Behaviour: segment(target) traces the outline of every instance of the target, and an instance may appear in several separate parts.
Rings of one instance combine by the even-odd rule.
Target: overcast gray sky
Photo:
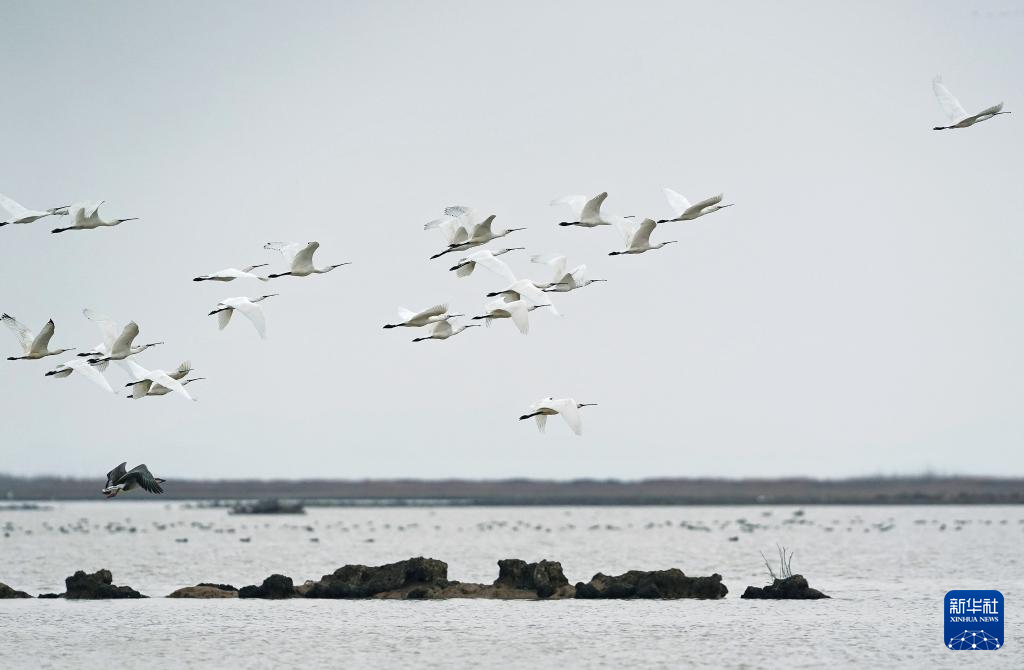
[[[56,320],[55,346],[89,347],[101,339],[82,307],[141,324],[140,342],[168,342],[138,358],[144,366],[170,369],[187,357],[206,380],[190,387],[201,400],[109,398],[84,380],[43,377],[58,360],[2,362],[3,429],[0,472],[100,475],[119,461],[145,462],[162,476],[458,477],[837,476],[883,472],[1024,474],[1024,361],[1023,92],[1024,20],[1009,2],[550,3],[6,2],[0,7],[3,153],[0,191],[33,208],[104,198],[106,215],[142,218],[114,229],[49,235],[55,219],[0,229],[0,307],[34,328]],[[534,252],[560,251],[609,282],[555,298],[564,318],[536,312],[527,338],[506,321],[442,342],[409,343],[420,331],[380,329],[400,304],[418,309],[448,299],[457,311],[475,313],[502,282],[482,271],[462,280],[428,257],[443,247],[442,235],[421,226],[451,203],[497,213],[496,226],[529,227],[507,239]],[[697,199],[723,191],[736,206],[693,223],[663,224],[653,237],[682,243],[636,257],[608,257],[622,242],[615,230],[559,228],[568,211],[547,205],[562,194],[611,192],[605,207],[623,214],[666,216],[663,185]],[[197,273],[280,259],[260,247],[270,241],[321,241],[318,262],[354,262],[326,276],[220,285],[191,283]],[[929,83],[939,73],[969,111],[1003,101],[1015,113],[963,131],[932,132],[944,120]],[[270,339],[263,343],[244,320],[219,333],[208,312],[223,297],[260,294],[269,288],[282,295],[265,303]],[[546,394],[601,404],[586,410],[582,439],[556,419],[543,436],[516,416]],[[515,272],[547,279],[546,271],[510,254]],[[15,338],[0,332],[3,356],[18,353]],[[111,382],[128,381],[112,366]]]

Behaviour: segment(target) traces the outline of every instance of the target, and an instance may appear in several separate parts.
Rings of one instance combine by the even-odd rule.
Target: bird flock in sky
[[[479,266],[505,280],[506,288],[488,293],[482,314],[468,317],[489,327],[497,320],[508,319],[524,335],[529,333],[530,313],[541,308],[559,316],[550,294],[566,293],[606,280],[587,277],[586,264],[569,269],[565,254],[530,255],[530,262],[548,267],[548,281],[518,278],[500,257],[526,248],[507,247],[492,251],[481,247],[525,228],[510,228],[494,231],[495,214],[481,217],[475,209],[464,206],[446,206],[442,216],[423,225],[426,230],[441,230],[447,246],[429,258],[437,259],[453,253],[458,261],[448,269],[460,277],[469,277]],[[188,360],[173,370],[145,369],[132,357],[163,342],[134,344],[141,330],[133,320],[122,327],[108,317],[86,307],[82,314],[99,328],[103,341],[48,370],[45,375],[60,379],[76,374],[111,393],[115,392],[104,373],[112,360],[130,377],[128,399],[175,394],[194,401],[185,386],[203,377],[188,377],[194,370]],[[624,248],[608,252],[610,256],[642,254],[675,243],[675,239],[652,243],[651,237],[661,224],[692,221],[730,206],[721,194],[693,203],[679,193],[665,187],[664,192],[673,216],[662,219],[615,215],[602,208],[609,194],[605,191],[593,197],[573,195],[552,200],[551,205],[568,207],[573,216],[557,225],[589,228],[612,226],[622,232]],[[268,282],[285,276],[302,278],[330,272],[349,263],[345,262],[316,267],[313,258],[320,245],[315,241],[307,243],[267,243],[263,249],[281,253],[288,270],[260,275],[253,272],[269,264],[229,268],[196,277],[194,281],[230,282],[240,279]],[[106,219],[98,212],[105,201],[84,202],[41,210],[29,210],[8,197],[0,194],[0,207],[10,215],[0,226],[30,224],[47,217],[68,217],[70,225],[51,229],[53,234],[117,226],[136,217]],[[447,303],[416,311],[399,307],[399,321],[384,325],[383,329],[429,327],[427,334],[411,341],[448,340],[480,323],[453,325],[451,321],[468,315],[451,312]],[[0,319],[16,335],[23,352],[7,360],[37,360],[70,352],[73,348],[49,348],[56,329],[52,318],[36,333],[5,312]],[[576,435],[583,434],[580,409],[597,403],[578,403],[574,398],[546,398],[533,402],[519,420],[534,419],[539,431],[544,432],[548,416],[559,415]],[[261,338],[266,339],[266,320],[261,302],[278,295],[270,293],[254,297],[231,297],[220,301],[209,313],[223,330],[237,311],[251,323]],[[933,130],[963,129],[1006,113],[1001,102],[970,116],[937,76],[933,81],[934,94],[950,122]],[[109,498],[136,488],[159,494],[164,480],[154,477],[144,464],[127,471],[124,462],[109,472],[102,493]]]

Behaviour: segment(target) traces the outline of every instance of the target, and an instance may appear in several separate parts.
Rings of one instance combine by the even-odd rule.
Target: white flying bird
[[[547,397],[531,405],[527,414],[520,416],[520,420],[534,418],[539,431],[543,433],[545,430],[547,417],[557,414],[562,417],[577,436],[582,435],[582,419],[578,408],[597,405],[594,403],[578,403],[572,398],[555,399]]]
[[[326,266],[322,268],[316,268],[313,263],[313,255],[319,247],[319,242],[313,241],[307,244],[297,243],[266,243],[263,248],[280,252],[290,266],[290,271],[281,273],[271,274],[266,277],[270,279],[285,276],[305,277],[314,274],[325,274],[339,267],[350,264],[349,262],[340,263]]]
[[[451,318],[465,315],[459,314],[448,314],[448,304],[439,304],[419,312],[415,312],[403,307],[398,307],[398,313],[401,320],[399,323],[383,325],[383,329],[389,329],[399,327],[420,327],[446,321]]]
[[[476,225],[480,222],[476,210],[470,207],[457,205],[444,208],[444,216],[424,224],[424,230],[439,229],[444,233],[448,245],[461,243],[467,241]]]
[[[230,321],[233,314],[236,310],[243,314],[253,325],[262,339],[267,339],[265,318],[262,307],[258,303],[270,297],[274,297],[279,294],[270,294],[254,298],[240,297],[228,298],[219,302],[216,307],[209,315],[218,315],[218,325],[220,330],[224,329]]]
[[[131,361],[131,373],[135,381],[124,385],[132,390],[128,397],[136,399],[149,395],[163,395],[170,392],[170,388],[158,384],[147,378],[140,378],[148,371]],[[180,381],[193,371],[190,361],[184,361],[176,370],[167,372],[167,376],[176,381]],[[182,381],[183,386],[191,380]],[[155,392],[158,388],[164,390]]]
[[[126,397],[130,399],[138,399],[139,397],[162,396],[170,393],[171,389],[158,384],[152,384],[148,392],[141,396],[136,395],[133,387],[133,392],[128,394]],[[204,380],[205,378],[193,378],[182,380],[180,385],[184,386],[195,381]]]
[[[555,316],[561,316],[557,309],[537,284],[527,279],[513,281],[508,287],[500,291],[488,293],[486,297],[503,297],[506,302],[514,302],[524,300],[533,306],[546,306]]]
[[[106,201],[91,201],[73,204],[68,209],[68,213],[71,218],[71,226],[53,229],[51,233],[59,233],[71,230],[89,230],[98,228],[116,226],[124,222],[138,219],[138,217],[105,220],[99,215],[99,208]]]
[[[936,76],[933,81],[933,90],[943,111],[950,120],[950,125],[944,126],[935,126],[933,130],[939,130],[959,128],[966,128],[975,124],[992,118],[997,115],[1011,113],[1002,111],[1003,103],[999,103],[973,115],[968,115],[959,102],[944,85],[940,76]]]
[[[693,220],[724,208],[732,206],[733,203],[720,205],[725,194],[720,194],[691,205],[688,199],[681,194],[669,188],[662,188],[665,196],[674,214],[674,218],[660,220],[656,223],[664,223],[674,221],[686,221]]]
[[[478,264],[510,281],[514,281],[515,277],[508,265],[496,257],[515,250],[523,250],[522,246],[514,248],[506,248],[493,252],[486,250],[479,250],[461,259],[455,266],[451,267],[449,271],[455,271],[458,277],[466,277],[473,273]]]
[[[45,210],[29,210],[7,196],[0,194],[0,206],[9,213],[10,218],[7,220],[0,221],[0,226],[12,224],[28,224],[48,216],[55,215],[66,215],[68,206],[64,206],[52,208]]]
[[[648,218],[643,220],[637,227],[627,226],[623,228],[623,232],[626,238],[627,246],[626,250],[610,252],[609,255],[638,254],[655,249],[659,249],[669,244],[677,242],[676,240],[672,240],[652,245],[650,242],[650,236],[658,224],[653,220]]]
[[[475,320],[485,320],[485,325],[489,327],[494,320],[510,318],[523,335],[527,335],[529,331],[529,322],[528,313],[538,308],[546,305],[530,305],[522,300],[511,302],[504,302],[499,300],[487,304],[484,308],[488,313],[479,316],[471,317]]]
[[[251,272],[258,267],[264,267],[268,264],[258,264],[243,267],[242,269],[230,268],[224,269],[210,274],[198,276],[192,280],[196,282],[206,281],[229,282],[239,278],[248,278],[257,279],[261,281],[268,281],[268,278],[259,276]]]
[[[122,330],[109,346],[109,353],[102,353],[94,358],[89,358],[90,364],[98,365],[111,361],[122,361],[151,347],[163,344],[163,342],[150,343],[136,346],[132,343],[139,333],[139,326],[132,320]],[[83,313],[100,327],[108,338],[111,333],[116,332],[116,325],[106,317],[99,315],[91,310],[83,310]],[[101,345],[100,349],[107,349],[107,346]],[[91,356],[92,352],[80,355]]]
[[[133,398],[137,392],[136,389],[146,389],[140,396],[148,392],[154,383],[165,387],[191,401],[195,401],[184,388],[180,382],[164,370],[147,370],[130,359],[127,363],[131,370],[136,382],[132,384]],[[138,382],[144,383],[139,387]],[[146,386],[145,382],[151,382]]]
[[[602,204],[608,196],[608,192],[603,192],[590,199],[582,195],[571,195],[556,199],[551,202],[551,206],[564,205],[569,206],[576,220],[559,222],[559,226],[577,226],[590,228],[599,226],[614,225],[620,225],[624,219],[632,218],[608,214],[601,211]]]
[[[77,371],[81,376],[96,384],[108,392],[115,393],[107,380],[99,370],[87,361],[82,359],[74,358],[58,365],[55,369],[45,373],[45,376],[51,376],[57,378],[65,378]]]
[[[567,257],[560,254],[540,254],[531,257],[531,262],[546,265],[552,268],[554,275],[551,281],[544,285],[538,283],[538,287],[547,292],[569,292],[596,282],[605,282],[605,279],[587,279],[585,275],[587,269],[585,264],[581,264],[566,272]]]
[[[446,340],[457,335],[467,329],[473,327],[479,327],[479,324],[463,325],[453,328],[449,321],[443,321],[434,324],[429,335],[424,337],[417,337],[411,341],[418,342],[426,340]]]
[[[487,243],[491,241],[508,235],[516,231],[525,230],[525,228],[509,228],[499,232],[493,231],[492,226],[495,215],[490,215],[481,222],[475,225],[470,232],[468,239],[461,241],[450,243],[447,249],[430,257],[431,259],[435,259],[449,253],[460,251],[464,251]]]
[[[37,360],[48,356],[57,355],[74,349],[68,348],[54,350],[49,350],[49,344],[55,330],[55,325],[52,319],[48,321],[37,335],[11,316],[5,313],[0,318],[4,324],[16,334],[25,355],[8,357],[8,360]]]

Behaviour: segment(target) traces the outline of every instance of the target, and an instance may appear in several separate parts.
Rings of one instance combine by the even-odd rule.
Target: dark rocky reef
[[[346,565],[323,577],[319,581],[306,584],[300,587],[300,593],[309,598],[344,599],[379,597],[418,599],[441,597],[440,592],[451,583],[447,580],[447,564],[437,559],[418,557],[380,566]]]
[[[265,499],[254,502],[248,503],[242,503],[234,506],[229,513],[234,514],[266,515],[271,514],[305,514],[305,508],[301,503],[295,502],[285,502],[278,499]]]
[[[184,587],[176,590],[166,597],[171,598],[212,599],[215,598],[237,598],[239,595],[238,589],[231,585],[223,584],[202,583],[191,587]]]
[[[563,597],[573,597],[574,592],[563,572],[560,562],[542,560],[535,563],[528,563],[519,559],[505,559],[498,561],[499,575],[492,585],[498,589],[510,589],[534,592],[538,598],[549,598],[557,594]]]
[[[9,599],[32,598],[29,594],[25,592],[16,590],[3,583],[0,583],[0,599]]]
[[[675,599],[684,598],[717,599],[724,597],[729,592],[718,573],[714,574],[709,577],[688,577],[679,569],[673,568],[668,570],[646,571],[630,571],[618,576],[610,576],[598,573],[587,583],[577,583],[575,589],[575,597],[579,599]]]
[[[108,570],[102,569],[94,573],[88,574],[80,570],[65,579],[66,593],[62,596],[68,599],[112,599],[143,598],[144,596],[129,586],[116,586],[112,584],[112,573]]]
[[[816,599],[829,598],[829,596],[809,586],[807,580],[801,575],[793,575],[784,579],[775,578],[772,584],[764,587],[748,586],[740,598],[746,599]]]
[[[272,574],[263,581],[262,585],[258,586],[253,585],[245,586],[238,590],[237,597],[245,599],[286,599],[296,597],[296,592],[292,578],[278,574]]]

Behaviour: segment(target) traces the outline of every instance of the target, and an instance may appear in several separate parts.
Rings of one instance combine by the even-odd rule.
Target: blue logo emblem
[[[952,650],[993,650],[1001,648],[1004,643],[1004,600],[1002,594],[995,590],[954,590],[947,593],[944,600],[944,625],[945,645]]]

